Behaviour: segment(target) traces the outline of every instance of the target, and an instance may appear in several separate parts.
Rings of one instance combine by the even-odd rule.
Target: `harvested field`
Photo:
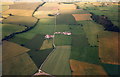
[[[90,45],[91,46],[98,46],[98,37],[97,37],[100,32],[103,31],[104,31],[104,27],[101,25],[97,24],[93,21],[80,21],[82,22],[77,22],[83,25],[83,28],[86,34],[87,39],[88,37],[88,41]]]
[[[57,11],[55,10],[59,9],[59,4],[57,3],[45,3],[43,6],[38,9],[38,11]]]
[[[76,6],[73,4],[60,4],[59,10],[60,8],[60,10],[64,9],[68,10],[69,9],[74,9],[72,10],[76,9]]]
[[[0,6],[3,7],[1,8],[2,10],[0,13],[5,11],[9,9],[9,6],[5,5]]]
[[[3,69],[2,74],[5,75],[31,75],[35,73],[38,69],[32,60],[27,53],[23,53],[25,54],[22,54],[18,56],[11,58],[10,58],[7,60],[3,61]]]
[[[44,62],[47,57],[52,51],[54,49],[47,49],[43,50],[30,50],[28,53],[31,58],[34,62],[37,67],[39,68],[43,62]]]
[[[16,2],[12,5],[10,5],[10,9],[21,9],[24,10],[22,9],[27,10],[34,10],[41,4],[43,3],[41,2]]]
[[[104,63],[113,64],[120,65],[120,56],[118,54],[120,53],[119,49],[120,50],[119,46],[118,48],[119,44],[118,46],[119,43],[119,40],[118,40],[120,36],[120,34],[116,32],[109,32],[105,31],[107,32],[101,32],[101,34],[99,34],[99,56],[102,62]]]
[[[34,16],[38,18],[55,18],[55,16],[48,16],[49,14],[53,15],[57,13],[57,11],[38,11],[34,13]]]
[[[19,32],[25,30],[26,27],[17,25],[11,24],[2,24],[2,35],[3,39],[4,37],[16,32]]]
[[[11,58],[22,54],[29,51],[29,49],[21,46],[15,43],[10,42],[6,41],[3,41],[3,47],[2,45],[3,51],[3,56],[2,54],[3,61]]]
[[[43,50],[53,48],[52,44],[53,40],[44,40],[44,41],[41,47],[40,46],[40,50]]]
[[[43,43],[44,39],[44,35],[37,34],[39,35],[35,35],[35,37],[34,37],[29,41],[27,41],[29,42],[25,44],[26,47],[34,50],[39,50]]]
[[[4,2],[0,2],[1,5],[13,5],[15,3],[11,1],[12,2],[6,2],[8,1]]]
[[[71,48],[71,46],[57,46],[55,51],[50,55],[42,67],[42,70],[52,75],[71,75],[71,72],[69,63],[69,59]]]
[[[10,16],[8,15],[6,15],[2,14],[2,17],[6,18]]]
[[[91,14],[72,14],[74,17],[76,21],[80,21],[89,20],[93,20],[91,18]]]
[[[107,77],[107,74],[103,68],[102,67],[102,66],[88,63],[84,62],[76,61],[78,60],[71,59],[70,61],[70,65],[73,72],[72,73],[73,77],[76,77],[73,75],[106,75]]]
[[[76,10],[70,9],[66,10],[62,9],[64,10],[60,10],[60,13],[65,14],[89,14],[89,12],[82,9],[74,9]]]
[[[32,14],[34,10],[29,10],[17,9],[10,9],[5,11],[4,10],[3,14],[8,15],[10,14],[20,16],[32,16]]]
[[[4,18],[3,23],[8,24],[14,24],[21,25],[25,25],[29,27],[33,26],[37,21],[37,19],[33,17],[29,16],[11,16],[7,17],[7,19],[5,19]]]

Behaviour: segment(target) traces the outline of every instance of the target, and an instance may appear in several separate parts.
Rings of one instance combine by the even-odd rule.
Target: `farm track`
[[[1,41],[8,40],[13,37],[17,34],[25,33],[26,32],[32,29],[36,26],[40,19],[39,19],[35,17],[34,16],[35,11],[36,12],[38,8],[45,4],[47,2],[44,2],[37,7],[36,8],[32,15],[32,17],[36,18],[37,20],[37,21],[32,27],[26,26],[24,26],[28,28],[25,28],[25,30],[18,32],[13,33],[1,39],[3,40]]]

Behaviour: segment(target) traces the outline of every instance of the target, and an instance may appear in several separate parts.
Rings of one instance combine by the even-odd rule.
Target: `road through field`
[[[71,46],[57,46],[55,51],[53,52],[52,53],[48,58],[44,64],[41,69],[47,73],[54,75],[71,75],[71,72],[69,62],[69,58],[71,50]]]

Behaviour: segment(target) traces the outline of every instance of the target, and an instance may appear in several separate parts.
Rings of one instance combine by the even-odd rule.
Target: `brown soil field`
[[[120,39],[119,41],[120,35],[120,33],[115,32],[111,32],[105,31],[106,32],[101,32],[99,35],[99,56],[101,60],[103,63],[114,64],[120,65],[120,55],[119,57],[120,50],[119,52],[120,48],[119,46],[118,48],[120,41],[119,43]]]
[[[21,46],[15,43],[14,43],[7,41],[3,41],[2,49],[3,47],[2,52],[3,50],[2,56],[3,60],[9,59],[16,56],[24,53],[29,51],[29,49]]]
[[[8,19],[4,19],[3,22],[3,23],[8,24],[13,24],[22,25],[33,26],[37,21],[37,19],[31,16],[10,16],[8,17],[6,18]]]
[[[90,14],[72,14],[74,17],[76,21],[81,21],[88,20],[92,20],[90,16],[92,15]]]
[[[72,73],[73,77],[75,76],[73,75],[107,75],[107,74],[102,67],[102,66],[88,63],[84,62],[82,62],[75,60],[71,59],[70,62],[71,69],[73,72]]]
[[[6,15],[10,14],[20,16],[32,16],[32,14],[34,10],[29,10],[17,9],[9,9],[5,11],[2,13]]]
[[[2,65],[3,63],[2,74],[5,75],[31,75],[35,73],[38,69],[34,62],[32,60],[27,53],[25,53],[20,55],[19,55],[12,58],[10,58],[7,60],[3,61],[3,62]]]
[[[10,5],[10,9],[18,9],[31,10],[35,10],[38,5],[42,4],[42,2],[16,2],[12,5]]]

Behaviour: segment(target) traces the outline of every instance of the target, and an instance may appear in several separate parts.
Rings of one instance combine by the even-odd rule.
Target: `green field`
[[[37,67],[39,68],[42,63],[43,63],[46,58],[50,53],[53,49],[47,49],[43,50],[30,50],[28,53],[31,58],[34,62]]]
[[[39,50],[43,43],[44,39],[44,35],[37,34],[39,35],[35,35],[35,37],[34,37],[29,41],[27,41],[29,42],[25,44],[26,47],[33,50]]]
[[[71,75],[71,72],[69,63],[69,59],[71,48],[71,46],[57,46],[55,50],[48,58],[42,67],[42,70],[46,72],[47,73],[51,74],[52,75]]]
[[[2,35],[3,39],[4,37],[16,32],[20,32],[24,30],[25,30],[26,27],[17,25],[9,24],[2,24]]]
[[[58,15],[56,19],[57,19],[56,23],[57,25],[62,24],[66,25],[67,24],[75,24],[76,22],[74,17],[70,14],[60,14],[62,15]]]
[[[98,46],[98,37],[97,39],[98,34],[102,31],[104,31],[104,27],[103,26],[98,24],[93,21],[80,21],[82,22],[77,22],[83,25],[83,28],[85,32],[86,36],[88,39],[89,44],[92,46]]]
[[[11,58],[5,61],[3,61],[3,68],[2,71],[3,69],[2,74],[5,75],[31,75],[35,73],[38,69],[37,67],[27,53],[23,53],[25,54],[22,54],[18,56]]]
[[[67,45],[71,45],[71,36],[63,35],[55,35],[55,45],[58,46]]]
[[[35,27],[36,28],[34,28],[31,30],[27,32],[20,34],[17,35],[11,39],[9,40],[15,42],[19,44],[24,44],[28,41],[32,39],[35,35],[40,34],[44,35],[49,34],[53,34],[54,32],[54,26],[55,26],[53,22],[54,22],[54,18],[53,20],[47,19],[41,19]],[[22,42],[21,39],[24,39]],[[51,21],[52,21],[52,22],[51,23]],[[49,24],[51,25],[48,25]],[[18,39],[18,40],[17,41],[17,39]]]
[[[14,24],[22,26],[20,25],[25,26],[31,27],[35,25],[34,24],[37,22],[37,19],[31,16],[9,16],[9,18],[8,16],[6,20],[5,18],[2,22],[5,24]]]
[[[85,7],[86,10],[93,13],[97,15],[104,15],[108,17],[112,22],[112,23],[120,28],[119,23],[118,25],[119,19],[119,13],[118,6],[116,5],[112,5],[110,6],[106,6],[98,7],[100,6],[96,7],[95,6],[91,7],[86,7],[88,8]]]

